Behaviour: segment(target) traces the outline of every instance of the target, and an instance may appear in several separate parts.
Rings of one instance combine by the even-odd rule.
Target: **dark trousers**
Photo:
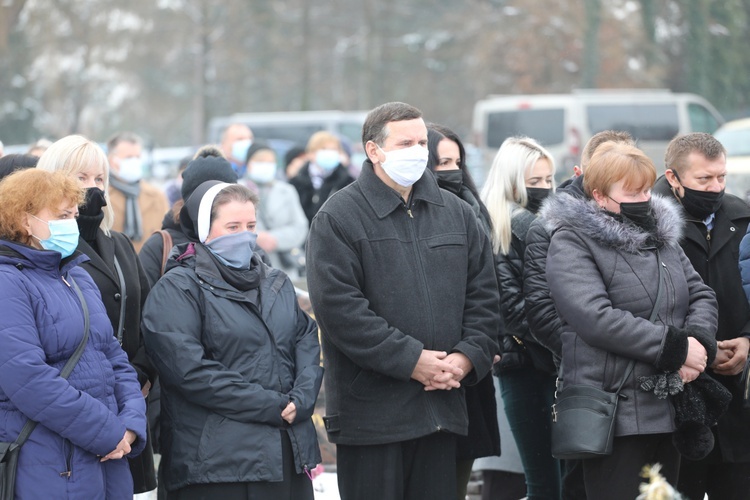
[[[523,474],[497,470],[483,470],[482,500],[518,500],[526,496],[526,486],[525,479]]]
[[[648,481],[640,476],[644,465],[662,464],[661,473],[670,484],[675,486],[680,466],[680,455],[673,446],[670,434],[641,435],[616,437],[613,444],[613,454],[608,456],[583,460],[583,472],[587,498],[593,499],[622,500],[632,500],[639,495],[639,484]]]
[[[455,500],[456,492],[456,468],[455,435],[441,432],[433,434],[417,439],[380,445],[337,445],[337,468],[339,491],[342,500]]]
[[[279,482],[212,483],[191,485],[173,492],[167,492],[167,500],[307,500],[314,500],[314,495],[311,481],[305,473],[297,474],[295,467],[291,442],[286,431],[282,429],[281,434],[283,471],[283,481]]]
[[[720,449],[718,443],[705,459],[698,461],[683,459],[681,463],[677,488],[687,500],[703,500],[705,494],[707,493],[710,500],[745,500],[750,498],[750,463],[732,463],[722,462]]]
[[[583,460],[562,460],[562,500],[586,500],[586,495],[585,486],[583,478]]]
[[[551,456],[551,407],[554,401],[555,377],[532,368],[521,368],[501,372],[499,377],[501,392],[511,430],[517,444],[524,470],[527,487],[528,500],[559,500],[561,493],[561,470],[559,461]]]

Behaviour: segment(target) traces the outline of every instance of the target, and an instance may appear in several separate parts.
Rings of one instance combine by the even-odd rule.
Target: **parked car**
[[[745,118],[728,122],[721,126],[713,135],[720,141],[727,151],[727,191],[750,202],[750,118]]]
[[[631,90],[579,90],[569,94],[507,95],[492,96],[476,103],[474,111],[473,128],[476,144],[485,151],[485,168],[489,166],[500,145],[509,136],[526,135],[539,141],[555,158],[559,177],[564,178],[572,174],[572,167],[578,164],[582,147],[594,133],[609,129],[628,131],[636,140],[639,147],[649,155],[659,169],[664,170],[664,155],[668,142],[677,135],[693,132],[713,133],[724,121],[714,107],[702,97],[693,94],[675,93],[660,89],[635,89]]]

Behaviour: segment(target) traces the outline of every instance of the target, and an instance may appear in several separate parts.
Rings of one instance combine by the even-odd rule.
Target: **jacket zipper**
[[[666,276],[671,289],[671,293],[672,301],[671,306],[669,310],[669,324],[674,324],[674,311],[676,303],[676,292],[673,280],[672,281],[671,273],[668,267],[664,262],[660,260],[659,264],[663,267],[666,273]]]
[[[412,235],[412,242],[419,265],[419,273],[426,295],[428,310],[432,310],[432,306],[429,293],[429,288],[426,280],[423,262],[419,251],[417,235],[413,225],[413,221],[414,217],[411,209],[404,203],[404,208],[410,219],[409,225]],[[439,433],[442,429],[437,421],[429,396],[426,400],[426,405],[429,413],[435,426]],[[434,341],[434,333],[435,327],[434,322],[434,318],[430,315],[430,327],[431,341]],[[430,347],[434,347],[432,344]]]
[[[63,449],[65,456],[65,471],[59,473],[60,477],[70,478],[72,474],[72,459],[73,449],[72,444],[68,439],[64,439],[63,444]]]

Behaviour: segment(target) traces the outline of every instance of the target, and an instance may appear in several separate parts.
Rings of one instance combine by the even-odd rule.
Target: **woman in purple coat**
[[[39,422],[20,450],[16,482],[16,499],[121,499],[132,498],[133,485],[127,461],[122,457],[138,455],[145,444],[146,432],[145,404],[135,372],[115,338],[98,290],[86,271],[77,266],[88,258],[74,251],[78,243],[78,229],[75,219],[83,193],[76,181],[61,174],[32,169],[14,173],[0,182],[0,198],[3,208],[0,212],[0,292],[0,441],[14,441],[28,420]],[[89,338],[80,359],[67,380],[59,375],[61,370],[84,337],[84,315],[81,302],[70,284],[73,279],[78,284],[88,307],[90,319]]]

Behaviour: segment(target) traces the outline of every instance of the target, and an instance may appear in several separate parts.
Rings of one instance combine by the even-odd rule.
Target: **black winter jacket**
[[[695,219],[680,207],[680,213],[687,223],[680,244],[691,263],[706,284],[710,286],[716,294],[718,305],[718,321],[717,340],[733,339],[742,336],[750,336],[750,307],[743,291],[738,265],[740,244],[750,222],[750,207],[741,199],[730,194],[725,194],[720,208],[716,213],[709,240],[706,225]],[[714,374],[710,369],[706,372],[722,383],[734,395],[729,410],[719,419],[718,436],[724,462],[750,462],[750,415],[742,411],[742,402],[739,380],[740,375],[729,377]],[[653,192],[675,200],[667,179],[663,175],[656,182]]]
[[[145,272],[152,288],[161,276],[163,253],[163,238],[161,234],[155,233],[150,235],[140,250],[139,256]],[[166,230],[172,238],[173,247],[190,241],[182,231],[179,222],[175,222],[171,209],[165,216],[162,222],[162,230]]]
[[[535,340],[553,353],[555,364],[559,366],[562,355],[562,345],[561,340],[562,326],[549,291],[546,275],[546,264],[548,251],[552,234],[548,232],[542,220],[537,218],[531,225],[526,236],[526,246],[524,254],[523,281],[525,300],[524,304],[529,331]],[[578,198],[584,198],[585,194],[582,187],[583,175],[567,180],[559,186],[555,195],[565,193]]]
[[[536,221],[536,215],[525,209],[521,209],[513,215],[511,222],[512,239],[508,254],[498,253],[496,257],[496,268],[501,300],[501,312],[505,329],[503,333],[505,337],[502,343],[503,351],[515,347],[516,340],[507,337],[514,336],[521,340],[529,351],[533,350],[533,355],[529,354],[536,369],[552,374],[556,372],[551,354],[545,349],[540,347],[530,333],[525,308],[525,293],[523,280],[524,266],[524,258],[526,246],[525,239],[532,222]]]
[[[325,178],[320,188],[315,190],[309,172],[310,163],[305,164],[296,176],[288,181],[295,187],[299,195],[301,205],[310,223],[318,211],[330,196],[341,189],[352,183],[354,180],[349,174],[347,168],[340,164],[329,176]]]
[[[311,419],[321,382],[320,351],[316,323],[298,307],[293,285],[285,274],[262,264],[255,256],[252,265],[261,266],[260,311],[250,298],[224,281],[208,251],[201,244],[191,243],[175,248],[184,254],[170,261],[168,272],[154,286],[146,304],[143,326],[148,353],[159,373],[162,386],[162,414],[161,447],[166,489],[173,491],[190,484],[262,481],[282,481],[283,477],[280,431],[288,432],[292,442],[297,473],[314,467],[321,461],[316,432]],[[281,412],[292,399],[298,409],[295,423],[290,426],[281,418]]]
[[[500,324],[497,286],[490,244],[470,207],[454,195],[439,189],[432,173],[427,171],[413,187],[410,205],[377,177],[370,162],[365,160],[359,179],[330,198],[314,219],[307,244],[308,282],[312,305],[321,328],[326,372],[326,422],[329,439],[334,443],[358,445],[383,444],[418,438],[442,430],[462,435],[467,433],[467,415],[463,390],[428,391],[411,376],[423,349],[464,353],[475,367],[462,382],[473,385],[488,373],[497,347],[495,341]]]
[[[99,228],[96,234],[97,253],[83,238],[79,238],[78,250],[91,259],[81,264],[95,282],[100,293],[115,335],[117,335],[123,298],[125,294],[125,317],[123,325],[122,346],[137,374],[139,382],[142,388],[148,381],[154,384],[157,372],[147,357],[140,327],[141,313],[150,289],[149,283],[130,239],[118,232],[110,231],[110,238]],[[134,483],[134,493],[140,493],[156,489],[156,478],[154,470],[153,454],[150,439],[142,454],[129,460]],[[125,283],[126,293],[122,291],[114,262],[115,256],[120,266]]]

